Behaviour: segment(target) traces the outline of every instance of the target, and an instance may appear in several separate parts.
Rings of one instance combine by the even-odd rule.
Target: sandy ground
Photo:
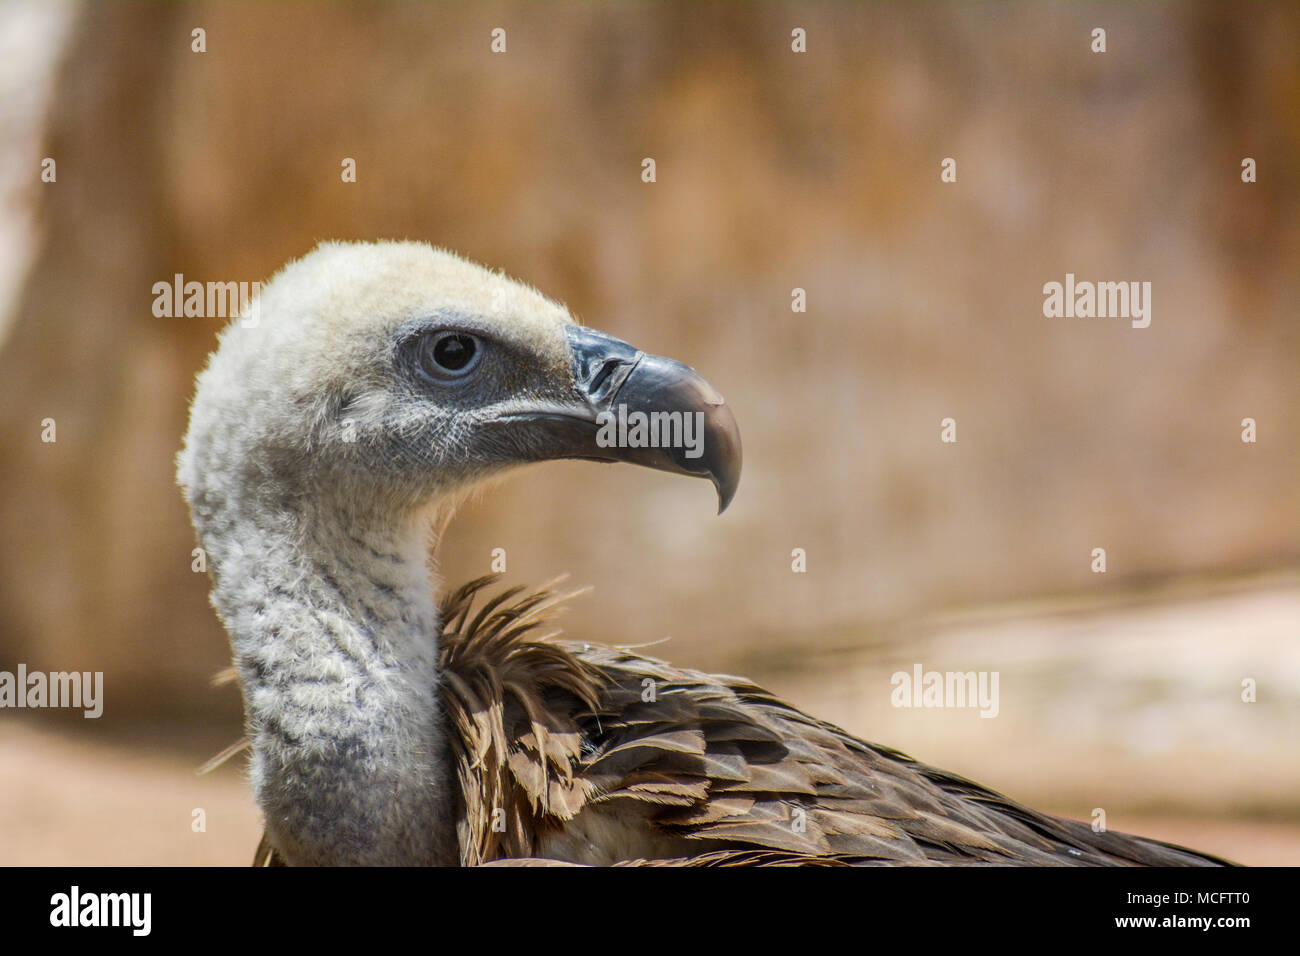
[[[15,721],[7,723],[0,746],[0,819],[0,865],[247,865],[260,835],[260,816],[242,774],[243,762],[238,758],[202,777],[195,772],[199,762],[179,753],[123,743],[101,741],[88,734],[67,734]],[[204,811],[203,831],[196,831],[195,810]]]
[[[747,672],[797,704],[869,740],[887,743],[927,763],[953,770],[1039,809],[1086,821],[1102,808],[1109,828],[1183,843],[1245,863],[1300,865],[1300,638],[1300,582],[1292,571],[1263,577],[1217,582],[1187,581],[1166,590],[1076,601],[1058,599],[982,608],[899,625],[872,645],[802,654],[749,667]],[[891,677],[919,665],[926,671],[998,671],[998,714],[986,720],[974,709],[918,709],[893,706]],[[1242,680],[1254,681],[1255,701],[1243,701]]]
[[[0,754],[0,774],[7,783],[0,792],[0,863],[7,865],[248,865],[260,833],[260,817],[235,761],[206,776],[196,776],[194,763],[175,755],[149,755],[137,749],[44,731],[31,726],[8,727]],[[1300,824],[1135,815],[1123,819],[1125,829],[1227,855],[1252,865],[1294,865],[1300,863]],[[206,811],[206,831],[192,830],[194,809]]]
[[[784,661],[736,661],[742,670],[809,710],[867,738],[887,742],[925,761],[957,771],[1040,809],[1085,820],[1102,807],[1110,828],[1165,839],[1255,865],[1300,865],[1300,751],[1293,736],[1300,708],[1300,586],[1289,576],[1206,594],[1159,595],[1102,606],[1065,607],[1059,602],[1019,608],[989,608],[908,625],[878,646],[803,654]],[[25,714],[7,713],[0,728],[0,864],[69,865],[247,865],[259,838],[260,820],[246,784],[242,755],[203,777],[195,769],[236,734],[209,730],[203,738],[176,728],[108,739],[94,727],[74,730]],[[890,704],[890,674],[915,664],[935,669],[993,667],[1001,674],[998,717],[984,720],[971,710],[903,710]],[[1258,679],[1258,702],[1242,703],[1239,684],[1244,676]]]

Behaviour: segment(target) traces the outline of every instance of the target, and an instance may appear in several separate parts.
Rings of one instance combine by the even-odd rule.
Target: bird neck
[[[251,778],[273,844],[288,863],[303,865],[400,865],[456,863],[451,775],[438,699],[437,642],[439,627],[427,557],[427,525],[414,519],[400,526],[359,528],[321,520],[285,519],[282,513],[267,521],[236,521],[214,546],[214,601],[227,626],[243,688],[248,729],[253,745]]]

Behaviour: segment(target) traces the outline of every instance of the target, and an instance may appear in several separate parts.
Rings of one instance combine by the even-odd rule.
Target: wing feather
[[[567,596],[548,586],[528,594],[516,586],[478,603],[496,575],[469,582],[444,601],[441,652],[443,696],[459,793],[457,828],[463,864],[553,865],[560,861],[640,866],[1047,865],[1224,865],[1224,861],[1172,845],[1117,833],[1096,833],[1085,823],[1040,814],[962,777],[919,763],[896,750],[863,741],[802,712],[744,678],[686,670],[621,648],[565,643],[535,633]],[[264,837],[257,854],[258,865],[276,865],[279,859]]]

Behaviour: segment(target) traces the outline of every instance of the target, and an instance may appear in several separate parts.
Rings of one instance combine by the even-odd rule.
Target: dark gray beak
[[[528,458],[569,458],[630,463],[674,473],[711,479],[717,491],[719,515],[728,507],[737,490],[742,466],[741,439],[734,417],[720,394],[692,368],[674,360],[642,352],[625,342],[586,327],[570,326],[566,329],[571,351],[577,406],[563,411],[552,408],[511,418],[527,417],[533,424]]]

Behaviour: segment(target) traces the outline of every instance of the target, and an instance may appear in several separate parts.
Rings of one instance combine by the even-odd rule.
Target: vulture
[[[522,284],[425,243],[326,243],[279,271],[245,313],[228,324],[198,381],[177,472],[212,579],[211,601],[228,633],[244,705],[250,782],[266,824],[258,865],[447,865],[516,864],[734,866],[755,865],[1223,865],[1210,855],[1033,811],[985,787],[844,732],[743,678],[682,669],[616,643],[566,643],[541,630],[564,595],[553,586],[500,591],[490,577],[437,596],[431,549],[457,503],[500,475],[523,464],[562,458],[626,462],[713,481],[722,511],[738,489],[742,455],[737,423],[720,394],[693,369],[577,323],[565,308]],[[659,441],[612,432],[611,421],[637,415],[660,424]]]

